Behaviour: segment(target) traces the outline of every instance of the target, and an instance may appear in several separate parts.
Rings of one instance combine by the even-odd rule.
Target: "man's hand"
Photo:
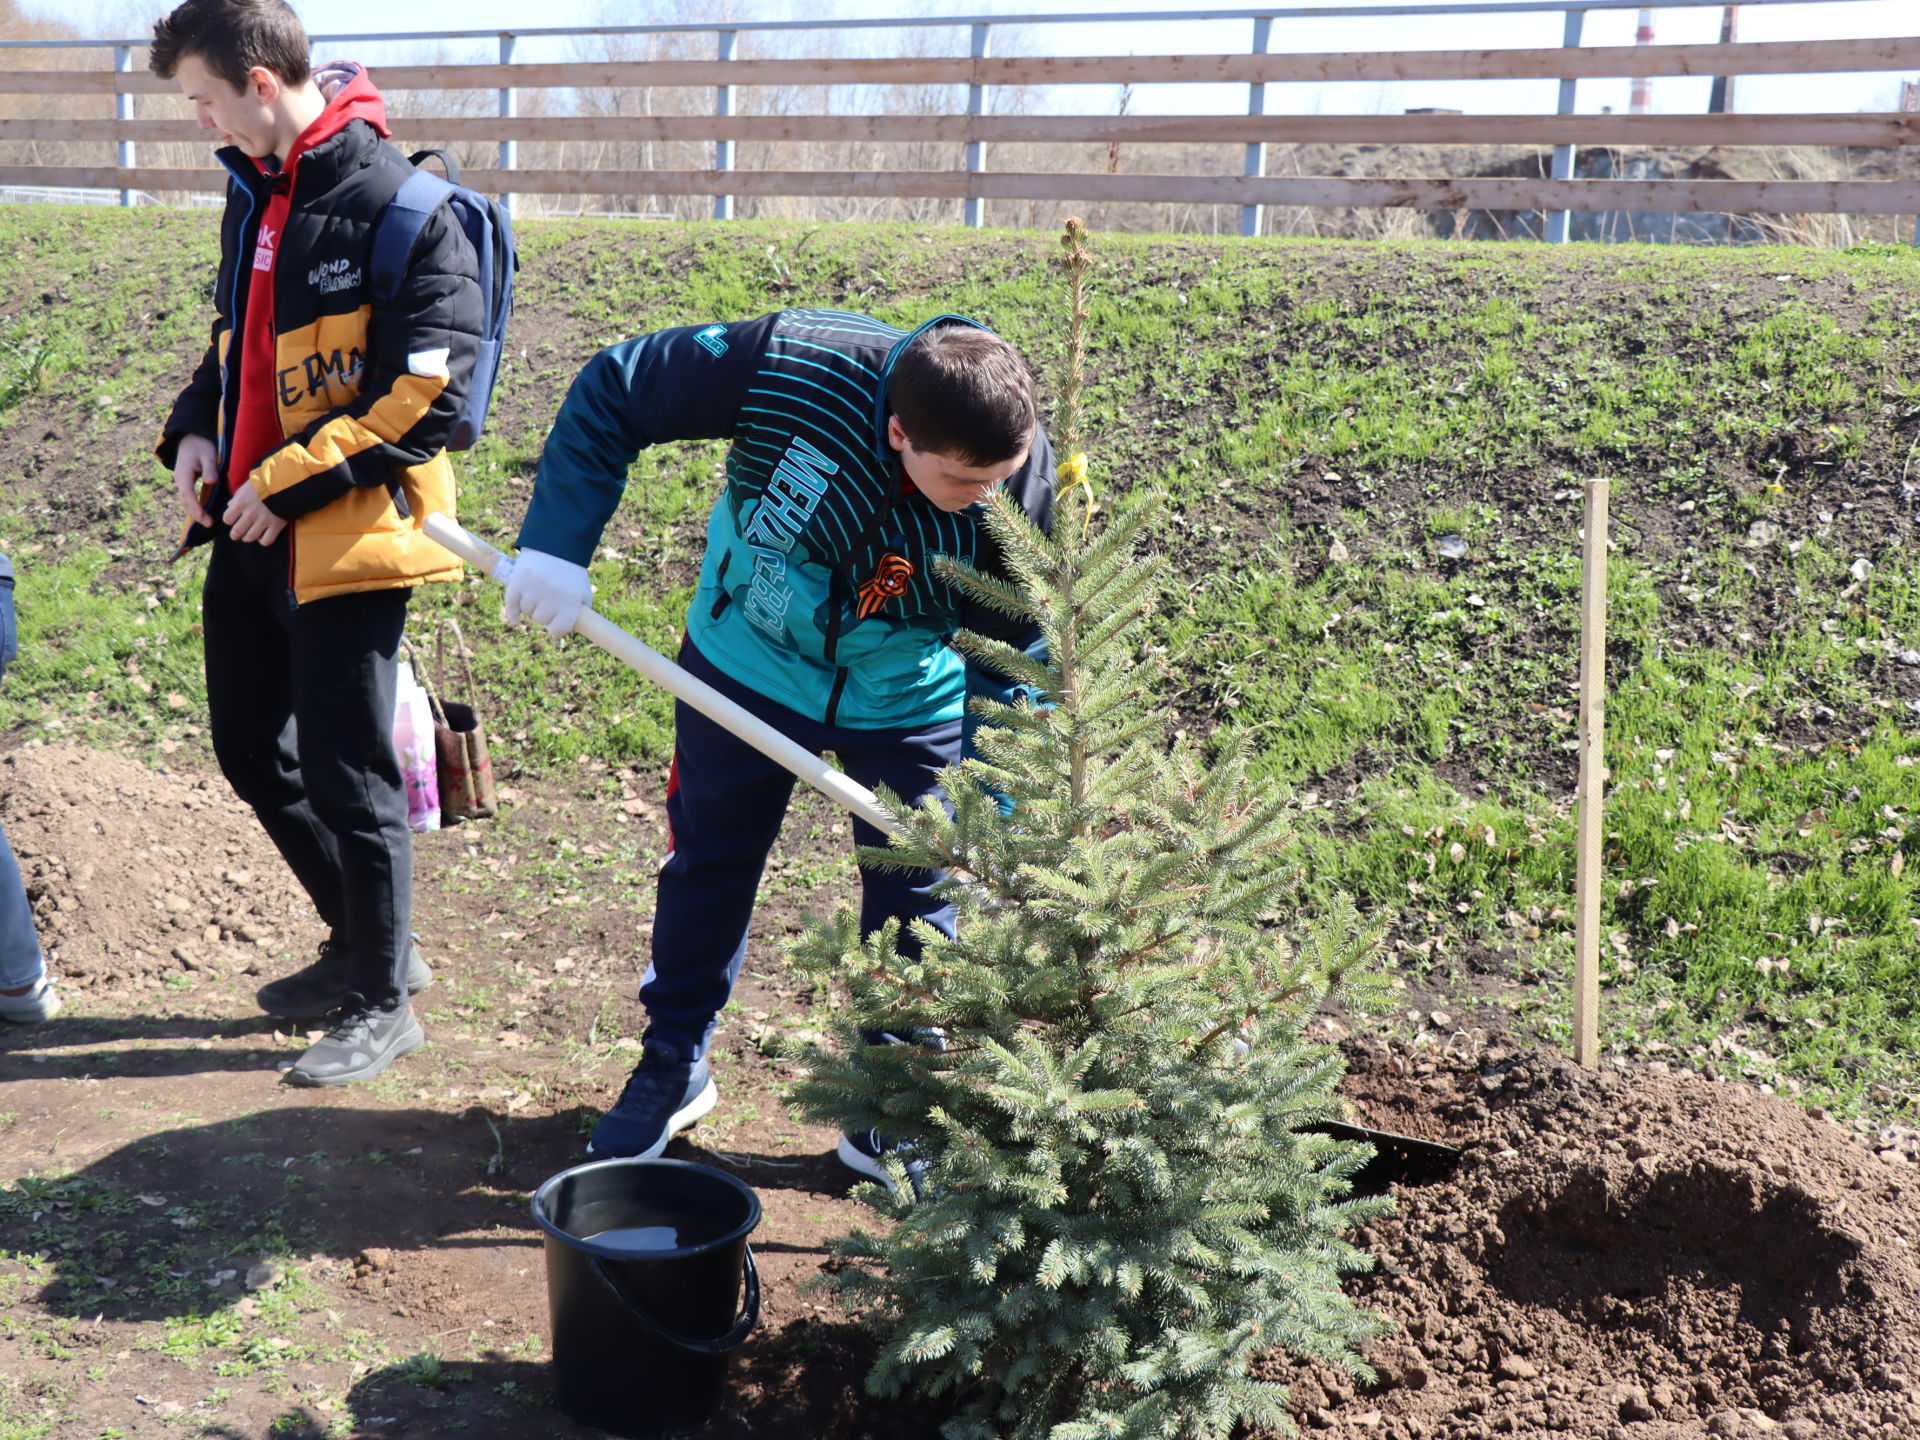
[[[586,568],[538,550],[522,549],[516,559],[505,597],[505,617],[512,624],[525,619],[545,628],[550,636],[557,638],[573,630],[582,610],[592,603],[593,589]]]
[[[237,488],[227,502],[225,514],[232,538],[238,541],[271,545],[286,528],[287,522],[269,511],[251,482]]]
[[[214,441],[204,436],[189,434],[181,436],[177,444],[174,476],[177,492],[184,511],[191,520],[210,528],[214,523],[200,498],[199,489],[204,484],[217,483],[219,464],[218,449]]]

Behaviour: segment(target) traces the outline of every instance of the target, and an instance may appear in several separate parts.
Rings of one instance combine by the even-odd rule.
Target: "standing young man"
[[[263,1010],[293,1019],[332,1015],[331,1026],[286,1075],[292,1084],[333,1085],[368,1079],[425,1041],[407,998],[432,979],[410,941],[412,850],[401,776],[391,737],[398,645],[412,586],[457,577],[460,567],[420,530],[427,513],[454,511],[453,472],[443,448],[471,380],[484,308],[472,246],[444,208],[426,225],[393,302],[375,309],[368,290],[373,226],[412,168],[389,143],[382,98],[356,66],[329,99],[314,82],[305,30],[285,0],[188,0],[156,25],[149,68],[180,85],[230,174],[210,347],[166,422],[157,455],[171,470],[189,525],[181,547],[212,543],[202,610],[211,734],[222,772],[256,814],[331,931],[315,963],[258,991]]]
[[[670,440],[732,439],[679,663],[811,751],[831,750],[860,784],[885,784],[910,805],[936,789],[940,771],[960,757],[968,666],[946,640],[960,626],[1030,646],[1038,632],[968,603],[935,572],[936,556],[1003,571],[979,503],[1001,487],[1042,527],[1051,521],[1054,470],[1026,366],[1007,342],[971,321],[943,315],[910,333],[855,314],[795,309],[747,322],[666,329],[601,351],[575,381],[544,449],[506,601],[508,619],[528,618],[559,636],[593,598],[586,567],[640,448]],[[639,994],[649,1018],[641,1063],[590,1139],[594,1155],[652,1157],[715,1104],[707,1057],[710,1036],[742,966],[757,884],[791,796],[792,775],[698,712],[680,704],[668,805],[672,850],[660,874],[650,965]],[[954,911],[935,892],[942,874],[862,868],[862,931],[872,934],[889,919],[924,920],[951,935]],[[883,1180],[884,1136],[845,1137],[839,1156],[856,1171]],[[855,841],[878,846],[885,837],[856,816]]]

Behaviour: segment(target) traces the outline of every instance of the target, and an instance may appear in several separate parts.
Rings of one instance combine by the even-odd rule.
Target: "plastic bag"
[[[408,660],[398,662],[393,737],[406,793],[409,830],[418,833],[440,829],[440,818],[434,726],[427,695]]]

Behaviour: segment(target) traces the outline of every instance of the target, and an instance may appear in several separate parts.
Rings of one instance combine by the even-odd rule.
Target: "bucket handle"
[[[756,1263],[750,1245],[745,1247],[743,1269],[745,1290],[742,1315],[726,1333],[714,1340],[696,1340],[677,1335],[663,1327],[626,1295],[605,1259],[596,1255],[590,1257],[595,1272],[645,1330],[655,1338],[685,1351],[705,1355],[722,1355],[738,1347],[756,1325],[759,1315],[761,1292]]]

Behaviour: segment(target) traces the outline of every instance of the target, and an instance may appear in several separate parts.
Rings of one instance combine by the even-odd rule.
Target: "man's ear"
[[[254,66],[249,70],[247,92],[261,105],[272,105],[286,88],[280,77],[265,66]]]
[[[898,452],[909,448],[910,442],[906,433],[899,421],[897,415],[890,414],[888,419],[887,436],[889,445]]]

